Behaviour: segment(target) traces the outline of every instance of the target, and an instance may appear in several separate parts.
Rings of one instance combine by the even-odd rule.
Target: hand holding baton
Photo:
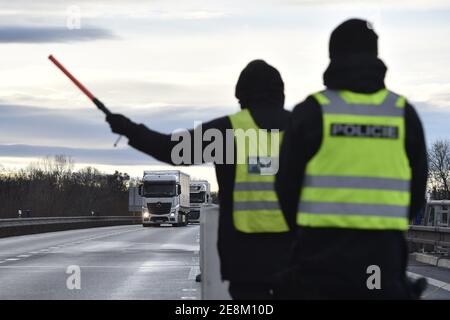
[[[53,55],[49,55],[49,59],[78,87],[103,113],[107,116],[112,114],[106,106],[99,100],[86,88],[60,63]],[[116,147],[122,136],[119,136],[115,143],[114,142],[114,147]]]

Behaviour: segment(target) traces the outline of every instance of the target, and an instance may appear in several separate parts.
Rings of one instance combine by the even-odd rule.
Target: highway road
[[[13,237],[0,239],[0,299],[200,299],[200,284],[195,282],[195,277],[199,271],[199,226],[195,225],[179,228],[164,227],[154,228],[144,228],[140,225],[86,229]],[[77,270],[68,266],[77,266],[81,269],[78,283]],[[70,276],[69,287],[73,289],[68,289],[67,283]],[[81,289],[76,289],[79,282]]]
[[[425,277],[429,284],[426,291],[423,293],[422,298],[426,300],[438,299],[441,300],[450,300],[450,269],[444,268],[440,268],[432,266],[422,263],[416,261],[410,260],[409,262],[408,273],[410,277],[414,278],[421,277]]]
[[[199,272],[199,226],[147,228],[137,225],[75,230],[14,237],[0,239],[0,299],[183,299],[187,300],[200,299],[200,284],[195,282],[195,277]],[[416,262],[410,261],[409,271],[411,276],[426,276],[431,284],[424,295],[424,299],[450,299],[450,270],[438,268]],[[78,279],[77,266],[81,272]]]

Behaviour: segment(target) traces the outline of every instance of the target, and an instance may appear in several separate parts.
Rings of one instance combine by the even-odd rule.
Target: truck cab
[[[187,225],[187,215],[189,212],[189,176],[176,170],[170,171],[144,171],[142,183],[139,188],[139,193],[142,198],[142,218],[143,226],[158,226],[162,224],[170,224],[174,226],[182,226]]]
[[[193,223],[200,223],[200,211],[202,206],[211,202],[210,185],[208,181],[204,180],[198,181],[191,181],[190,186],[190,212],[188,216],[188,222]]]

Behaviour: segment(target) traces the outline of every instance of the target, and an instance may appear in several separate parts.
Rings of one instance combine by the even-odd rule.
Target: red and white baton
[[[111,113],[99,99],[98,99],[68,71],[53,55],[49,55],[49,60],[50,60],[70,79],[88,98],[107,116],[111,114]],[[116,147],[122,136],[119,136],[115,143],[114,142],[114,147]]]

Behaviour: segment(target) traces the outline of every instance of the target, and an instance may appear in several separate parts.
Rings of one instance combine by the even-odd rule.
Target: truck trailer
[[[158,226],[162,224],[170,224],[173,226],[183,226],[187,225],[187,218],[190,208],[190,195],[189,190],[190,176],[178,170],[169,170],[167,171],[144,171],[142,183],[139,188],[139,193],[142,198],[142,222],[144,227],[151,226]]]
[[[203,180],[190,181],[190,212],[188,216],[188,222],[196,223],[200,223],[200,211],[202,206],[211,202],[210,187],[209,181]]]

